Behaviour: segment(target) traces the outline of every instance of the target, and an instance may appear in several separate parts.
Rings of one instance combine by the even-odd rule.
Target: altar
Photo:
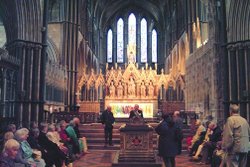
[[[129,63],[125,70],[115,67],[116,68],[106,69],[106,87],[105,106],[109,105],[112,107],[112,111],[115,117],[122,118],[127,118],[129,115],[129,113],[133,108],[135,104],[138,104],[140,108],[143,112],[144,118],[150,118],[154,117],[157,113],[158,109],[158,94],[160,85],[158,85],[160,77],[156,72],[157,66],[153,71],[152,67],[148,68],[147,65],[139,70],[136,63]]]
[[[158,104],[159,100],[163,100],[165,90],[167,89],[169,85],[173,86],[173,80],[172,76],[164,74],[164,70],[162,68],[160,74],[157,73],[157,63],[151,64],[151,67],[146,63],[142,66],[139,67],[138,63],[135,60],[135,50],[130,50],[128,62],[123,65],[125,66],[120,66],[116,63],[112,64],[107,63],[104,75],[101,69],[98,75],[92,69],[91,74],[88,75],[84,72],[78,83],[78,89],[76,94],[77,102],[80,106],[80,110],[84,110],[81,104],[81,99],[90,102],[94,101],[99,103],[100,111],[105,109],[109,104],[112,108],[112,112],[116,118],[127,118],[129,115],[129,113],[133,108],[135,104],[138,104],[140,109],[143,111],[144,118],[152,118],[156,116],[159,109]]]
[[[114,100],[106,100],[106,104],[110,105],[112,107],[112,111],[115,118],[128,118],[129,116],[130,111],[133,110],[134,105],[137,104],[139,105],[141,111],[142,109],[144,118],[152,118],[157,114],[158,108],[158,101],[156,100],[136,100],[130,99],[132,100],[122,100],[118,101]]]

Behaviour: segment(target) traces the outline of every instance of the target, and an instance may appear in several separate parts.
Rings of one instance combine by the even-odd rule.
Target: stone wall
[[[220,110],[218,104],[218,87],[219,87],[217,78],[217,65],[218,61],[217,60],[216,55],[217,50],[213,46],[213,41],[209,41],[209,42],[199,48],[191,54],[188,58],[186,62],[186,72],[185,79],[186,83],[185,88],[185,98],[186,110],[194,111],[202,117],[200,118],[210,115],[217,118],[219,115],[216,113]]]

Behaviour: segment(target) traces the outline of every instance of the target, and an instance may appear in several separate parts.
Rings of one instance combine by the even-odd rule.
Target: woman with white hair
[[[32,149],[27,141],[28,136],[29,132],[29,130],[25,128],[21,128],[15,132],[15,138],[19,141],[20,145],[20,147],[18,157],[21,159],[24,164],[39,167],[45,167],[45,165],[46,165],[44,161],[41,157],[41,152],[37,150],[34,150]],[[33,155],[35,155],[34,159],[33,156]]]
[[[18,153],[19,147],[20,149],[20,144],[14,139],[10,139],[5,142],[3,151],[0,158],[0,166],[7,167],[14,167],[15,165],[14,159],[15,160]]]

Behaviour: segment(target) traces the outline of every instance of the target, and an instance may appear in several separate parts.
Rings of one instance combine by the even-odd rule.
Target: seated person
[[[60,149],[57,145],[48,139],[46,135],[48,131],[48,124],[46,123],[41,123],[40,126],[40,133],[38,137],[38,143],[45,151],[46,149],[47,154],[46,155],[48,156],[44,157],[47,166],[51,166],[55,165],[57,167],[61,167],[63,165],[63,161],[67,160],[66,159],[66,156]]]
[[[33,150],[27,141],[28,136],[29,132],[29,130],[25,128],[21,128],[15,132],[15,137],[20,144],[20,150],[19,148],[18,158],[23,161],[22,162],[23,164],[28,165],[40,167],[45,167],[45,165],[46,165],[44,161],[41,157],[41,152],[37,150]],[[33,156],[33,155],[37,155],[39,158]]]
[[[82,143],[83,150],[82,150],[84,154],[90,153],[88,151],[88,150],[86,137],[81,137],[80,135],[79,126],[80,122],[79,118],[75,117],[74,119],[73,117],[73,120],[75,124],[74,129],[78,139],[79,139],[79,144]]]
[[[217,143],[218,142],[222,140],[222,135],[221,137],[222,132],[221,128],[219,126],[218,127],[216,123],[212,122],[209,124],[209,128],[212,132],[209,136],[209,141],[206,142],[203,147],[202,152],[202,161],[201,159],[202,163],[210,164],[209,163],[211,162],[212,156],[213,153],[216,147]]]
[[[78,159],[80,156],[80,154],[83,148],[82,147],[79,143],[77,136],[74,129],[75,124],[73,120],[71,120],[69,124],[65,130],[67,134],[67,135],[70,139],[70,143],[72,144],[73,148],[73,153],[77,155],[76,156]]]
[[[61,139],[61,143],[62,141],[64,144],[64,146],[66,146],[68,150],[69,160],[75,161],[74,160],[77,158],[75,154],[79,152],[77,152],[75,151],[73,145],[74,145],[72,140],[71,139],[68,135],[66,131],[67,124],[66,121],[62,120],[61,122],[60,120],[60,129],[59,134]]]
[[[7,127],[7,133],[9,131],[13,132],[13,135],[15,133],[16,129],[16,125],[14,124],[9,124]]]
[[[16,160],[15,162],[15,160],[17,156],[20,146],[20,144],[14,139],[10,139],[6,141],[4,145],[4,148],[0,157],[0,166],[3,167],[14,167],[15,165]]]
[[[135,104],[134,108],[131,112],[130,110],[129,120],[130,119],[136,116],[139,116],[143,118],[143,113],[140,109],[139,111],[139,105],[137,104]]]
[[[211,129],[208,128],[206,132],[205,137],[201,144],[199,145],[197,150],[194,156],[193,157],[194,160],[198,160],[202,151],[203,147],[205,144],[205,143],[209,141],[209,136],[211,133]]]
[[[61,142],[61,139],[59,134],[56,130],[56,128],[54,124],[50,124],[48,128],[48,131],[46,135],[50,141],[51,141],[56,144],[57,144],[57,145],[66,155],[68,152],[67,146],[66,148],[64,145],[65,144]]]
[[[195,125],[197,128],[195,135],[193,136],[191,142],[191,146],[189,146],[190,154],[191,157],[196,151],[199,145],[202,143],[203,139],[201,140],[200,140],[202,136],[204,137],[205,136],[205,132],[206,130],[204,126],[202,124],[200,120],[196,120]],[[200,143],[197,144],[197,142],[198,142],[200,141]]]

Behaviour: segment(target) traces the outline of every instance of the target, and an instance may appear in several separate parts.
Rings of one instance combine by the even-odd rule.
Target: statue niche
[[[154,87],[152,83],[152,82],[151,80],[148,86],[148,95],[149,97],[153,97],[154,95]]]
[[[121,83],[121,81],[120,81],[117,87],[117,94],[118,98],[122,98],[123,96],[123,87]]]
[[[115,97],[115,87],[113,82],[111,82],[111,84],[109,88],[110,97]]]
[[[141,97],[144,98],[146,97],[146,87],[144,82],[141,83],[141,89],[140,87],[141,93]]]
[[[128,85],[128,96],[135,96],[135,83],[131,75]]]

